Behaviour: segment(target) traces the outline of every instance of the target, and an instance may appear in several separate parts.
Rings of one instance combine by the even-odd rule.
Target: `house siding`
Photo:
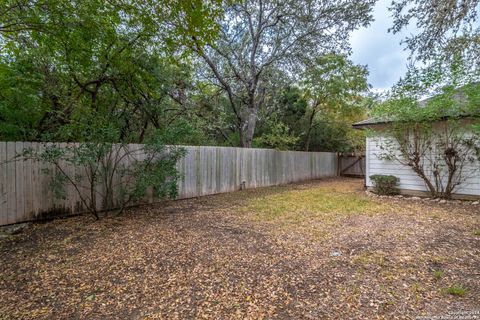
[[[366,187],[373,187],[373,184],[370,178],[371,175],[381,174],[382,175],[393,175],[399,178],[399,189],[402,191],[429,191],[422,179],[415,174],[411,168],[396,161],[390,161],[379,159],[379,155],[382,153],[381,146],[386,140],[386,138],[380,131],[376,136],[367,138],[366,145],[366,153],[367,157],[366,164]],[[480,198],[480,170],[477,170],[479,163],[471,164],[464,167],[465,177],[469,177],[455,190],[455,194],[471,196]]]

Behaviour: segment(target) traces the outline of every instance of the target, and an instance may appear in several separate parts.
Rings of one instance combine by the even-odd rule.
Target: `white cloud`
[[[352,48],[352,54],[351,59],[358,64],[367,65],[370,73],[369,80],[375,90],[384,90],[389,88],[399,80],[399,78],[405,74],[409,52],[405,51],[400,43],[403,38],[409,34],[410,30],[404,31],[395,35],[388,32],[388,28],[392,27],[393,21],[391,14],[388,9],[391,0],[379,0],[375,6],[373,14],[375,19],[369,27],[360,29],[353,32],[350,39]]]

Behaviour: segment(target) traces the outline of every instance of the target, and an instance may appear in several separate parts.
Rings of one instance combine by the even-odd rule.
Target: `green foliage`
[[[478,0],[447,1],[425,0],[393,0],[390,9],[393,12],[394,26],[388,30],[394,33],[400,32],[405,29],[413,22],[416,27],[414,33],[409,33],[409,36],[403,41],[414,57],[422,59],[424,61],[431,59],[436,56],[442,56],[448,59],[455,55],[461,55],[470,62],[473,68],[478,68],[479,64],[478,55],[480,51],[480,29],[478,23]]]
[[[306,69],[303,84],[305,92],[305,98],[308,102],[308,110],[306,114],[304,142],[305,150],[325,148],[325,143],[333,145],[327,149],[321,149],[322,151],[338,149],[334,151],[356,151],[363,149],[363,133],[351,128],[351,124],[364,118],[366,114],[366,98],[361,95],[369,90],[367,79],[368,72],[366,67],[353,64],[345,55],[330,54],[315,58],[313,65]],[[316,146],[312,144],[317,140]]]
[[[142,161],[134,161],[133,165],[129,167],[125,167],[123,173],[133,178],[133,186],[129,190],[127,185],[120,185],[122,194],[127,196],[128,201],[138,201],[144,198],[149,188],[152,188],[154,197],[158,199],[170,198],[175,199],[178,194],[177,180],[181,177],[176,167],[177,161],[185,155],[185,148],[174,146],[167,147],[165,144],[166,140],[163,135],[157,135],[147,140],[141,151],[144,155],[145,159]]]
[[[305,71],[303,83],[305,87],[309,90],[309,97],[328,107],[334,107],[334,105],[340,105],[344,107],[336,111],[345,114],[355,113],[360,93],[368,90],[369,86],[367,82],[368,71],[365,66],[355,65],[346,55],[330,53],[324,55],[318,56]]]
[[[137,202],[146,196],[151,188],[154,197],[158,199],[177,197],[177,181],[180,177],[175,164],[185,154],[185,150],[180,147],[166,145],[172,138],[172,132],[157,132],[147,139],[144,145],[131,145],[124,143],[116,143],[108,142],[111,132],[105,131],[103,138],[100,133],[96,136],[99,140],[76,144],[70,144],[66,146],[57,144],[50,144],[40,151],[29,149],[24,150],[23,158],[31,158],[52,165],[54,169],[43,172],[52,177],[51,186],[55,195],[59,198],[65,198],[66,194],[65,188],[68,184],[73,187],[82,203],[83,207],[98,218],[98,211],[119,208],[120,213],[127,205]],[[76,174],[66,168],[70,166],[75,167]],[[97,207],[97,199],[101,202],[101,208]]]
[[[384,195],[393,195],[398,194],[398,187],[397,189],[399,179],[397,177],[390,175],[374,175],[370,176],[370,178],[374,183],[374,190],[377,194]]]
[[[114,127],[118,134],[114,140],[141,142],[151,131],[177,125],[177,120],[185,107],[185,97],[190,85],[190,69],[187,61],[193,36],[201,44],[213,41],[218,29],[215,20],[221,9],[216,1],[148,1],[142,5],[115,0],[106,2],[98,0],[78,2],[59,0],[48,0],[40,2],[3,0],[0,12],[0,41],[2,45],[0,56],[0,121],[6,125],[0,126],[0,140],[21,140],[86,141],[85,132],[89,130],[95,131],[106,126]]]
[[[297,86],[289,86],[282,88],[274,98],[274,108],[272,111],[273,115],[282,122],[296,134],[300,136],[304,132],[306,123],[305,118],[308,106],[308,102],[305,96],[305,91]]]
[[[352,129],[351,125],[347,124],[351,122],[324,122],[317,120],[315,125],[311,131],[311,138],[309,146],[309,151],[340,152],[362,152],[365,148],[365,131],[357,130]]]
[[[291,133],[289,128],[284,124],[280,122],[275,121],[270,127],[270,131],[255,139],[254,142],[254,146],[272,148],[279,150],[289,150],[293,149],[298,142],[299,138]]]
[[[362,25],[368,25],[372,18],[370,13],[375,1],[366,0],[351,2],[337,1],[302,0],[287,2],[250,0],[238,2],[223,1],[225,13],[219,21],[220,28],[219,37],[213,44],[201,49],[194,49],[204,63],[206,79],[214,86],[220,88],[227,99],[229,107],[234,115],[234,128],[238,133],[242,147],[251,147],[257,124],[257,116],[268,108],[267,100],[269,100],[279,80],[279,75],[286,75],[290,78],[309,67],[308,63],[317,57],[330,52],[347,52],[349,33]]]
[[[468,291],[468,290],[461,285],[459,284],[455,284],[457,285],[454,285],[445,289],[445,292],[451,295],[456,296],[462,297],[466,295]]]
[[[364,98],[359,94],[367,89],[365,67],[353,65],[346,55],[331,52],[347,52],[348,34],[357,27],[369,23],[373,0],[358,1],[354,3],[327,1],[303,1],[292,3],[279,3],[275,1],[249,1],[242,3],[218,0],[126,2],[118,0],[108,1],[97,0],[78,2],[63,0],[46,0],[41,2],[0,0],[0,45],[0,140],[98,142],[98,135],[107,140],[102,131],[109,131],[107,142],[142,143],[155,132],[190,132],[172,136],[171,144],[250,146],[255,137],[254,145],[265,147],[339,151],[362,150],[362,132],[351,130],[350,124],[365,116]],[[252,30],[246,27],[250,20],[262,27]],[[311,5],[317,6],[318,10],[303,11]]]
[[[269,94],[265,97],[263,107],[258,114],[253,147],[288,148],[296,150],[305,150],[308,135],[310,137],[309,150],[314,151],[350,152],[363,150],[365,142],[364,131],[352,129],[351,124],[364,118],[373,98],[363,96],[363,89],[368,88],[366,81],[364,70],[358,66],[354,66],[350,61],[344,61],[346,57],[320,60],[323,62],[333,60],[346,63],[331,63],[328,68],[323,66],[323,73],[318,71],[317,76],[323,85],[317,84],[315,92],[323,90],[327,87],[331,87],[333,98],[327,99],[312,112],[312,87],[303,82],[301,86],[293,85],[283,78],[280,71],[274,73],[278,76],[270,80],[279,86],[269,85]],[[202,92],[195,96],[197,120],[204,130],[204,137],[216,144],[235,146],[241,145],[241,137],[235,125],[236,121],[236,116],[222,92],[214,87],[201,83]],[[336,85],[328,83],[330,78],[337,82],[348,79],[353,82],[349,84],[344,84],[342,89],[334,89]],[[286,128],[280,130],[278,123],[282,123]],[[351,66],[358,71],[347,71]],[[278,140],[271,135],[279,133]],[[297,142],[293,143],[294,136],[298,138]],[[345,68],[339,71],[335,68]]]
[[[443,278],[444,274],[444,272],[440,270],[435,270],[433,273],[434,278],[438,280],[441,280],[439,279]]]
[[[477,129],[480,115],[480,84],[478,71],[471,73],[460,60],[448,65],[445,61],[439,61],[423,70],[412,68],[409,73],[392,91],[389,99],[376,107],[373,111],[374,116],[378,119],[391,122],[382,132],[387,138],[382,144],[383,151],[378,156],[383,159],[396,161],[411,168],[424,182],[433,197],[450,198],[455,189],[479,170],[478,161],[480,161],[480,133]],[[425,100],[427,94],[433,95]]]

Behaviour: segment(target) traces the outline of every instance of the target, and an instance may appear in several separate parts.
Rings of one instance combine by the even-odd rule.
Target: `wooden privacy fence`
[[[251,188],[283,184],[299,181],[337,175],[337,157],[336,153],[280,151],[268,149],[251,149],[224,147],[186,146],[187,155],[176,164],[183,178],[178,181],[179,191],[178,198],[180,199],[238,190],[245,188]],[[48,144],[29,142],[0,142],[0,225],[40,219],[48,216],[63,215],[86,212],[73,186],[67,185],[65,199],[58,199],[54,196],[51,186],[52,177],[44,173],[47,168],[53,169],[54,166],[30,159],[17,161],[9,161],[28,147],[37,151],[44,150]],[[78,168],[66,165],[64,170],[77,174]],[[151,194],[141,203],[151,203],[155,201]],[[56,146],[66,147],[68,145],[64,143]],[[102,203],[98,203],[99,210]]]
[[[365,155],[361,154],[342,153],[338,155],[338,175],[341,176],[364,177],[365,173],[366,166]]]

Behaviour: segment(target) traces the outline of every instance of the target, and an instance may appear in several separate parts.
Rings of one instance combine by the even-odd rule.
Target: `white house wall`
[[[421,178],[416,175],[410,167],[403,165],[396,161],[379,160],[379,156],[382,152],[381,145],[385,142],[386,138],[379,133],[379,135],[375,137],[367,137],[366,152],[367,157],[366,166],[366,183],[367,187],[373,187],[373,183],[369,177],[376,174],[385,175],[392,175],[400,178],[399,187],[401,190],[428,191],[427,187]],[[464,167],[465,177],[469,177],[454,191],[457,194],[480,196],[480,170],[476,170],[480,164],[476,163]]]

